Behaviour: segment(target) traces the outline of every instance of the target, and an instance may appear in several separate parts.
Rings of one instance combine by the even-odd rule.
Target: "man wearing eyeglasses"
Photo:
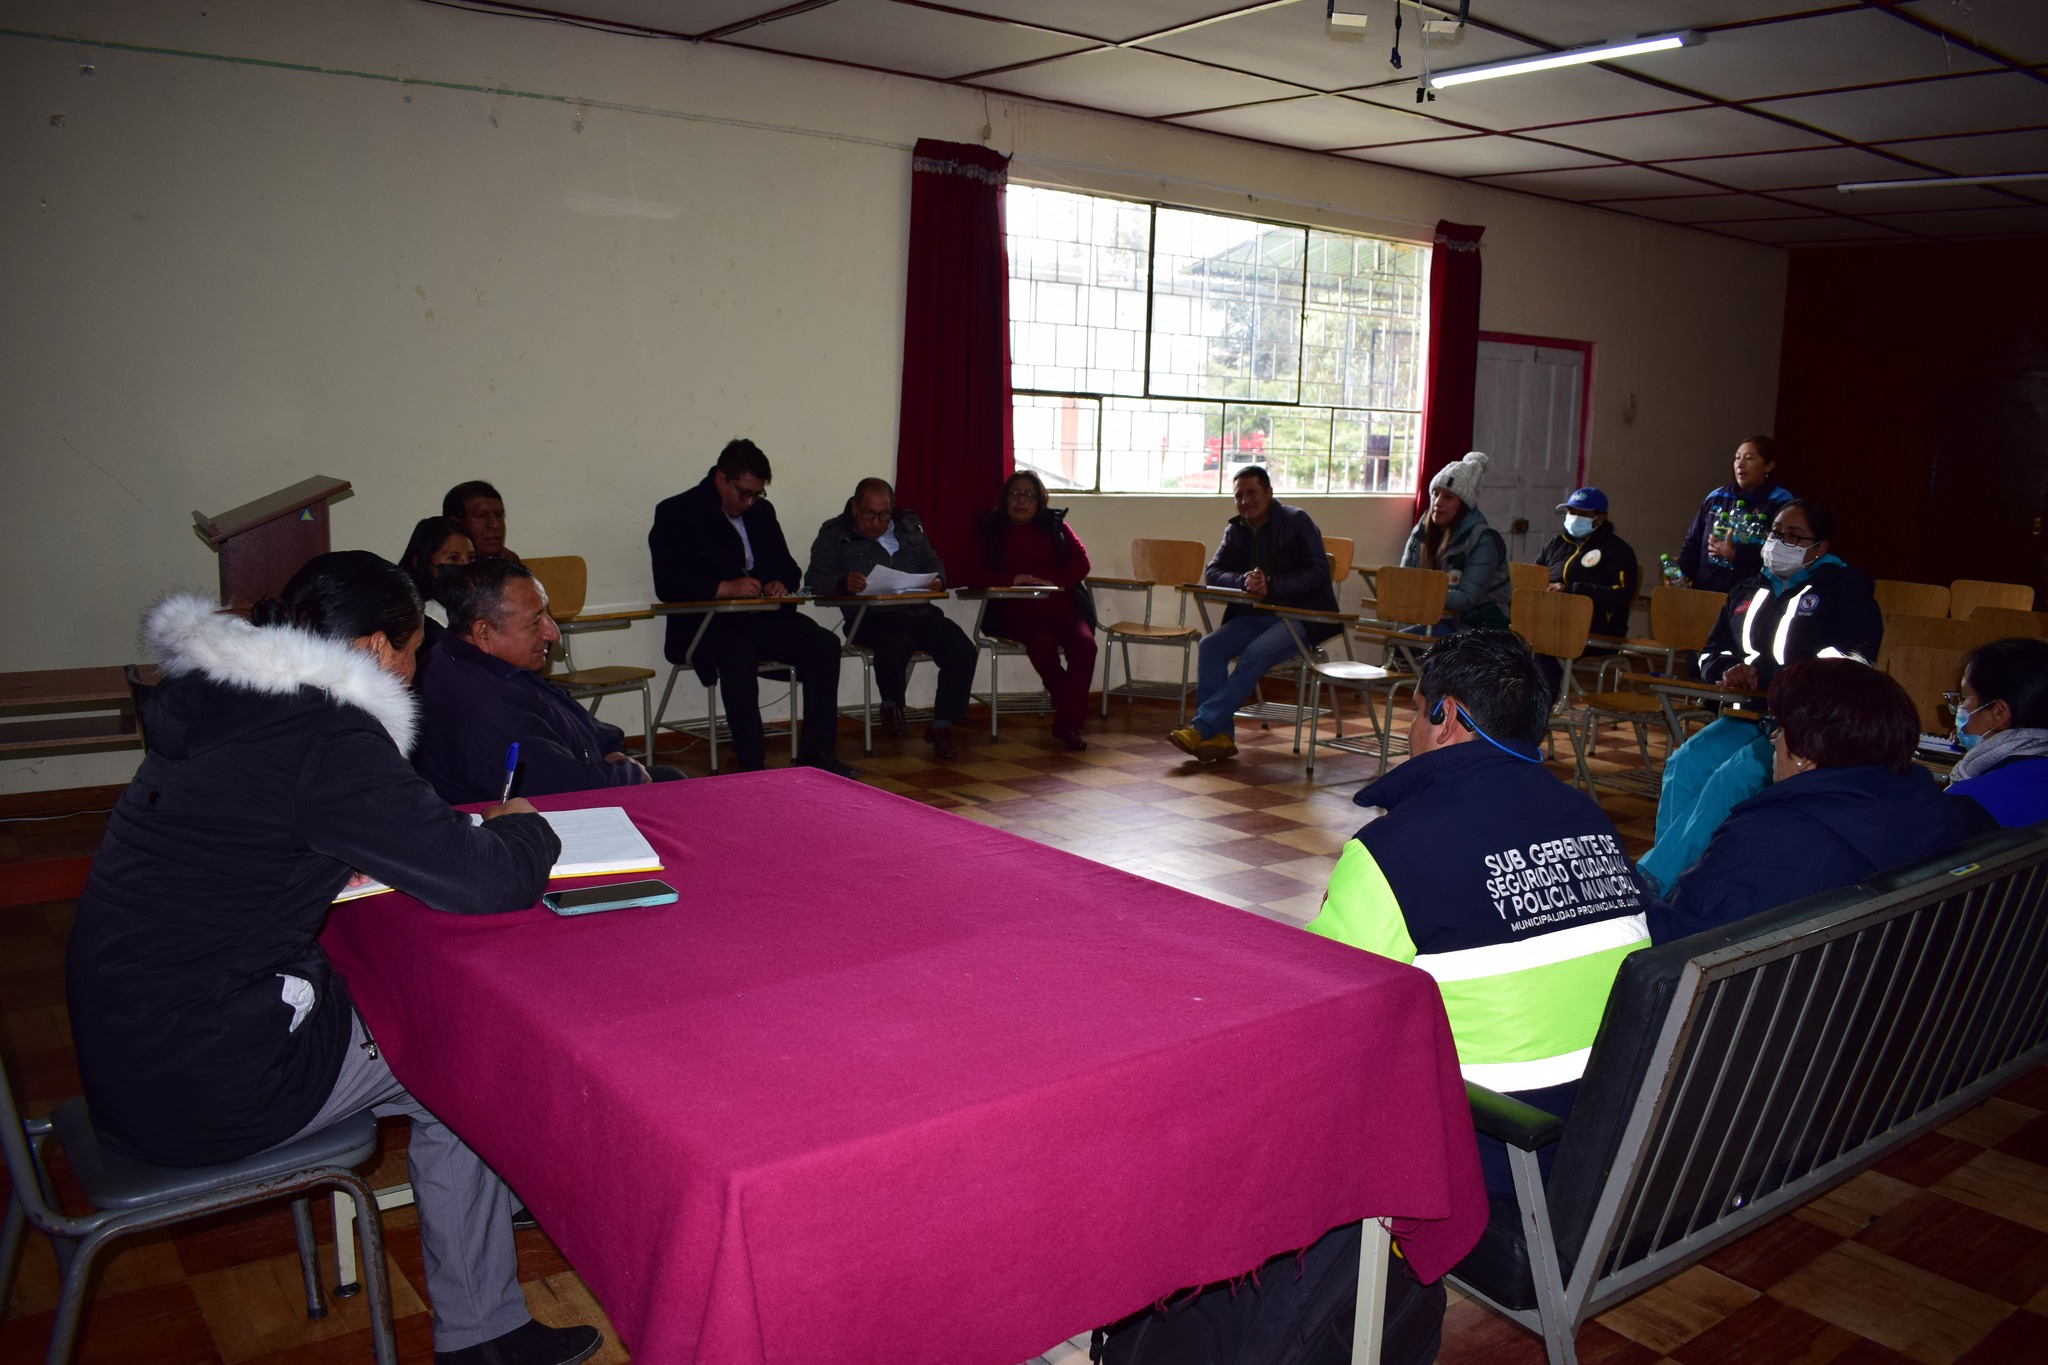
[[[881,728],[892,738],[908,737],[905,707],[908,668],[914,651],[929,655],[939,670],[933,717],[923,736],[937,758],[948,760],[958,757],[953,725],[965,718],[976,661],[976,648],[966,634],[931,601],[842,609],[852,642],[872,652],[876,684],[881,694]],[[852,596],[870,591],[870,577],[880,568],[918,576],[915,584],[902,584],[903,591],[937,590],[945,585],[945,571],[915,512],[894,506],[892,487],[882,478],[861,479],[842,514],[823,523],[812,546],[805,581],[807,591],[822,596]]]
[[[1817,657],[1851,657],[1867,663],[1876,659],[1884,624],[1868,578],[1832,553],[1835,524],[1831,510],[1816,499],[1792,499],[1776,515],[1762,549],[1762,569],[1734,586],[1698,660],[1701,679],[1751,691],[1765,691],[1783,667]],[[1768,735],[1760,733],[1752,712],[1748,718],[1723,715],[1687,740],[1667,761],[1660,790],[1655,843],[1638,866],[1664,892],[1703,853],[1714,831],[1736,805],[1760,793],[1770,780],[1773,755]]]
[[[649,539],[656,593],[664,603],[790,596],[802,579],[764,490],[773,475],[766,455],[749,439],[730,440],[700,484],[658,504]],[[758,665],[765,660],[791,666],[802,689],[802,723],[797,763],[852,778],[858,771],[835,756],[840,649],[832,633],[790,605],[782,609],[713,615],[690,661],[705,684],[718,683],[737,765],[742,772],[765,767],[765,747],[758,703]],[[702,620],[679,614],[668,619],[666,653],[671,663],[683,663]]]

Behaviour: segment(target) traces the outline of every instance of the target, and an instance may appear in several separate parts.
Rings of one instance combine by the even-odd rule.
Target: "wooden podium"
[[[275,595],[306,561],[331,549],[328,500],[351,489],[349,482],[318,475],[212,517],[193,512],[197,533],[219,553],[220,600],[224,606],[246,608],[265,597]]]

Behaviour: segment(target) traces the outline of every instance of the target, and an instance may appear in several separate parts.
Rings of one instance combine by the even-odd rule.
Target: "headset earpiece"
[[[1428,717],[1431,724],[1443,724],[1445,705],[1443,699],[1439,698],[1433,705]]]

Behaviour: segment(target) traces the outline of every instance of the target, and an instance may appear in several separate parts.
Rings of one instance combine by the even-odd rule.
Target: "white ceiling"
[[[1332,33],[1319,0],[619,0],[544,0],[550,14],[667,37],[733,45],[1076,105],[1467,180],[1785,246],[2048,235],[2048,181],[1992,188],[1940,187],[1842,196],[1838,181],[2048,171],[2048,0],[1471,0],[1467,26],[1455,35],[1423,34],[1413,5],[1402,5],[1401,68],[1391,66],[1395,0],[1372,0],[1365,33]],[[1454,87],[1417,104],[1418,74],[1688,26],[1708,41],[1676,51]],[[476,0],[530,19],[538,13],[505,0]],[[1430,0],[1449,13],[1458,0]]]

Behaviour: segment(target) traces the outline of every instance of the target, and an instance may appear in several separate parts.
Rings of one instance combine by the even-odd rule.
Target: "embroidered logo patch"
[[[1816,595],[1808,594],[1800,599],[1797,608],[1797,614],[1801,616],[1808,616],[1814,614],[1820,605],[1820,601]]]
[[[1598,566],[1602,558],[1602,550],[1594,549],[1583,554],[1579,561],[1582,566],[1588,568],[1593,568]]]

